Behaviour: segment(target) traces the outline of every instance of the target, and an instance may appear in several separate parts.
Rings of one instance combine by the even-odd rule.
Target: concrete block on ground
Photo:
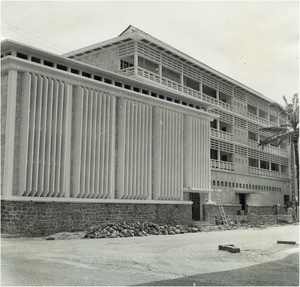
[[[294,241],[277,241],[277,244],[289,244],[294,245],[297,243]]]
[[[241,249],[233,246],[235,245],[231,244],[228,244],[224,245],[219,245],[219,250],[227,251],[231,253],[238,253],[242,252],[239,250]]]

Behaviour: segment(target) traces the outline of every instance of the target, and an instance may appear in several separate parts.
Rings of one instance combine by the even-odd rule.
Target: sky
[[[116,37],[130,25],[134,26],[185,53],[199,61],[257,91],[272,100],[283,103],[282,97],[286,96],[289,101],[299,90],[299,1],[143,1],[1,1],[1,40],[8,38],[17,41],[51,52],[61,54]]]

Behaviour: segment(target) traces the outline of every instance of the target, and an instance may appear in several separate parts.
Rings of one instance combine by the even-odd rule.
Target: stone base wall
[[[288,213],[284,206],[247,206],[246,213],[243,215],[241,215],[241,204],[236,205],[223,205],[224,209],[228,222],[238,223],[252,225],[254,226],[268,224],[270,225],[278,223],[293,223],[293,215]],[[212,224],[221,223],[221,215],[217,204],[204,204],[204,213],[205,219],[208,223]],[[215,221],[217,216],[217,222]]]
[[[160,224],[189,224],[192,218],[191,211],[191,205],[187,204],[144,204],[114,203],[84,203],[62,202],[38,202],[16,201],[9,201],[1,200],[1,233],[18,234],[28,236],[42,236],[64,231],[68,232],[77,231],[82,231],[94,225],[122,222],[152,222]]]
[[[216,222],[216,216],[217,218],[217,219],[221,220],[221,216],[218,205],[216,204],[205,204],[203,205],[204,213],[204,220],[209,223],[211,224],[215,224]],[[223,205],[224,210],[226,215],[228,219],[233,218],[241,211],[241,205],[239,204],[233,204],[231,205]]]
[[[266,206],[258,206],[248,205],[246,209],[246,213],[254,213],[260,215],[269,215],[282,214],[286,214],[287,212],[287,208],[286,210],[285,206],[278,205]]]

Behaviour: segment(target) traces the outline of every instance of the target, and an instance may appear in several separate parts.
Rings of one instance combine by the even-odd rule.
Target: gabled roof
[[[125,34],[130,34],[135,31],[138,30],[140,30],[132,25],[130,25],[118,36],[127,35]]]
[[[211,74],[219,78],[245,90],[255,95],[256,95],[269,102],[274,102],[264,96],[260,93],[254,90],[218,71],[201,62],[190,56],[180,51],[158,39],[133,26],[134,25],[129,25],[120,35],[116,37],[106,41],[102,42],[89,46],[83,48],[63,55],[63,56],[73,58],[94,52],[98,50],[104,49],[117,44],[132,40],[139,40],[146,44],[158,49],[162,52],[174,57],[178,60],[189,65],[202,69]]]

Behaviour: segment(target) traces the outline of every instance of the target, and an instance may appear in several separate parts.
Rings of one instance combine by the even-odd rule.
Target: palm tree
[[[294,94],[294,95],[291,103],[288,103],[284,95],[283,99],[285,103],[284,106],[274,102],[270,106],[277,108],[278,111],[285,120],[284,124],[277,126],[262,128],[259,130],[269,132],[270,136],[260,141],[258,145],[263,147],[268,144],[272,143],[278,146],[284,141],[286,141],[290,144],[291,150],[291,160],[292,182],[292,207],[295,208],[296,206],[295,198],[296,194],[297,186],[299,186],[299,170],[298,149],[299,127],[299,104],[298,93]],[[295,164],[296,166],[296,172],[295,169]],[[299,193],[298,196],[299,199]]]

